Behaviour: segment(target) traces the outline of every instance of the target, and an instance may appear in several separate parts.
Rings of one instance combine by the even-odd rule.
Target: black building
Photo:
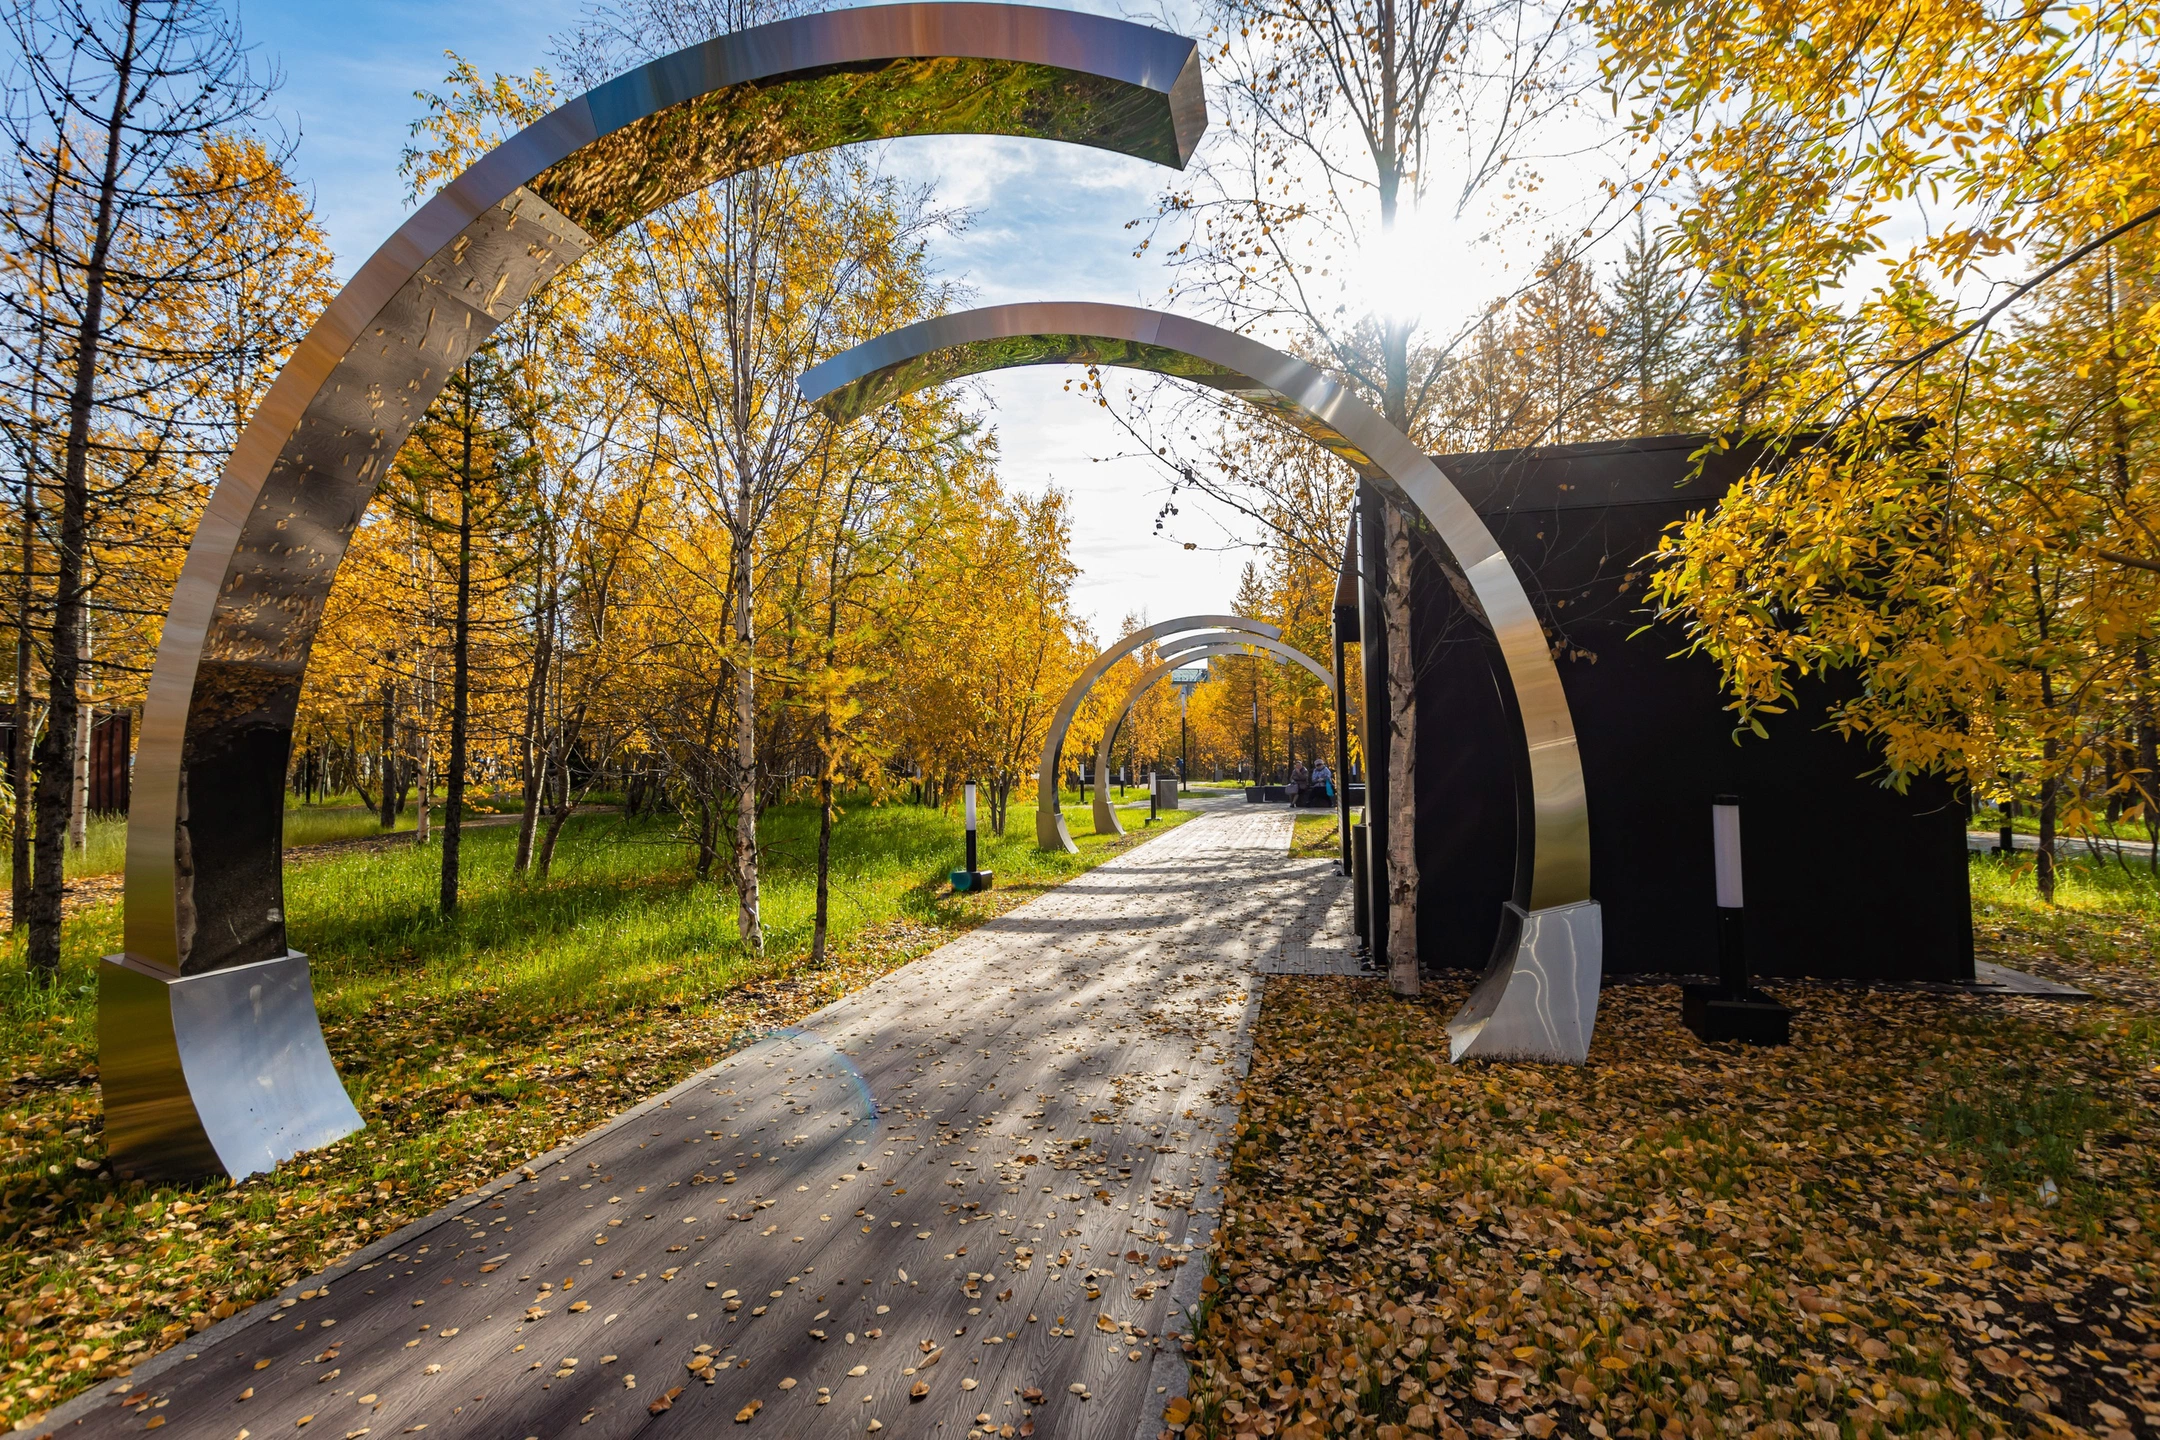
[[[1859,980],[1971,980],[1973,969],[1963,794],[1946,781],[1921,778],[1903,794],[1882,785],[1870,749],[1823,727],[1831,686],[1805,688],[1794,712],[1764,720],[1769,737],[1738,740],[1713,661],[1683,654],[1685,635],[1646,614],[1647,561],[1666,526],[1714,502],[1751,462],[1743,451],[1713,455],[1697,474],[1690,459],[1705,437],[1673,437],[1436,458],[1509,554],[1548,630],[1576,728],[1588,794],[1594,895],[1603,909],[1605,973],[1712,973],[1716,970],[1710,803],[1720,793],[1742,797],[1748,956],[1760,975]],[[1437,544],[1421,547],[1413,565],[1411,650],[1419,705],[1416,795],[1420,957],[1427,969],[1483,969],[1491,959],[1505,901],[1523,902],[1527,757],[1495,643],[1448,582]],[[1362,585],[1367,715],[1384,714],[1385,669],[1374,593]],[[1365,576],[1378,575],[1380,533],[1365,504],[1358,532]],[[1372,856],[1384,854],[1384,794],[1374,794]],[[1384,892],[1367,897],[1384,934]]]

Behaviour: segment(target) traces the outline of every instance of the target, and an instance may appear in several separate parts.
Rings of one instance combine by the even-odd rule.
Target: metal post
[[[978,870],[977,792],[975,782],[967,782],[964,792],[965,855],[965,869],[971,873]]]
[[[981,892],[994,887],[994,872],[979,869],[977,786],[973,781],[964,784],[964,868],[950,873],[950,880],[955,893]]]
[[[1156,772],[1150,770],[1147,775],[1147,779],[1149,798],[1149,824],[1154,823],[1157,817],[1157,799]]]
[[[1713,803],[1714,867],[1718,933],[1718,955],[1720,982],[1727,998],[1744,999],[1751,988],[1744,944],[1744,896],[1742,880],[1739,797],[1721,794]]]
[[[1353,928],[1359,942],[1360,955],[1369,955],[1371,942],[1369,895],[1367,880],[1368,856],[1368,827],[1363,824],[1351,827],[1352,853],[1351,867],[1353,898]]]
[[[1752,987],[1744,944],[1744,901],[1739,797],[1721,794],[1713,800],[1713,863],[1719,978],[1714,985],[1687,985],[1683,992],[1683,1022],[1700,1038],[1707,1041],[1739,1041],[1762,1045],[1781,1045],[1789,1042],[1791,1010]]]
[[[1333,698],[1336,730],[1336,759],[1334,780],[1337,796],[1338,826],[1341,850],[1340,871],[1345,877],[1353,875],[1348,770],[1347,715],[1345,673],[1345,639],[1339,628],[1335,632],[1333,650],[1335,685]]]
[[[1387,942],[1390,926],[1387,862],[1390,840],[1390,781],[1387,750],[1391,711],[1388,690],[1388,635],[1382,608],[1381,580],[1385,549],[1380,492],[1370,480],[1360,480],[1355,518],[1363,712],[1368,749],[1363,762],[1365,849],[1364,887],[1367,896],[1369,934],[1379,970],[1387,969]]]

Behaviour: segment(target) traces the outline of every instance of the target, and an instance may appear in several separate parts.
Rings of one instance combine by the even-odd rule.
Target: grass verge
[[[1339,817],[1334,811],[1320,812],[1301,812],[1296,816],[1291,847],[1291,856],[1302,859],[1323,858],[1340,860],[1341,852]]]
[[[772,809],[761,826],[767,955],[753,958],[736,939],[733,891],[693,880],[669,825],[602,815],[573,817],[546,885],[508,875],[516,827],[477,828],[465,835],[462,911],[450,922],[433,913],[440,850],[401,844],[328,853],[287,867],[292,943],[309,954],[327,1042],[368,1129],[264,1177],[178,1186],[117,1182],[105,1165],[96,1079],[96,961],[120,945],[117,902],[86,909],[66,926],[61,984],[41,991],[24,981],[19,938],[0,986],[0,1051],[11,1079],[0,1135],[0,1336],[9,1364],[0,1377],[0,1425],[17,1423],[201,1329],[754,1040],[1187,817],[1176,814],[1121,840],[1075,824],[1079,855],[1038,853],[1023,811],[1003,838],[983,836],[983,864],[998,871],[995,891],[954,897],[944,875],[961,853],[958,817],[908,806],[864,807],[845,815],[834,834],[833,961],[814,971],[806,963],[813,897],[815,817],[797,806]]]

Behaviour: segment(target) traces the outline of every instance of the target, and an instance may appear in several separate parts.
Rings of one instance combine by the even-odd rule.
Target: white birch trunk
[[[1387,637],[1389,719],[1388,736],[1388,834],[1387,877],[1389,912],[1386,942],[1390,988],[1398,996],[1415,997],[1421,990],[1418,944],[1416,828],[1415,799],[1416,689],[1410,630],[1411,537],[1408,521],[1396,504],[1384,506],[1385,571],[1381,602]]]
[[[737,637],[734,757],[736,799],[733,838],[730,848],[733,879],[738,898],[738,933],[743,945],[754,955],[763,956],[757,833],[757,770],[755,676],[751,661],[754,636],[750,587],[751,568],[744,552],[737,584]]]

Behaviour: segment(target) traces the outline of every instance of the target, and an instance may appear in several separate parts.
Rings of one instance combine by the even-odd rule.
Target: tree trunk
[[[695,878],[701,882],[710,878],[716,857],[715,821],[711,805],[702,792],[697,798],[699,817],[695,841]]]
[[[752,955],[763,957],[764,945],[760,913],[759,860],[757,845],[757,759],[755,675],[752,660],[754,637],[746,494],[735,546],[736,655],[733,661],[735,684],[733,780],[735,791],[735,815],[730,846],[731,878],[738,896],[738,937]]]
[[[129,0],[124,40],[115,59],[114,86],[93,234],[84,276],[81,315],[73,357],[56,563],[50,669],[50,712],[37,752],[34,874],[30,893],[28,965],[37,984],[50,985],[58,973],[60,956],[65,830],[69,811],[70,751],[76,730],[79,654],[85,607],[83,579],[88,510],[88,453],[98,371],[124,122],[135,95],[134,66],[141,6],[138,0]]]
[[[552,647],[553,607],[552,596],[544,593],[538,602],[535,620],[535,659],[527,690],[522,747],[523,804],[512,873],[525,874],[531,858],[535,826],[541,803],[540,790],[551,772],[552,745],[543,745],[541,738]]]
[[[378,813],[379,827],[385,833],[394,829],[399,798],[396,785],[394,682],[386,676],[381,687],[380,710],[380,761],[377,782],[382,789]],[[357,776],[358,767],[356,754],[355,772]]]
[[[2138,795],[2143,823],[2148,837],[2148,870],[2160,874],[2160,723],[2156,723],[2155,708],[2152,695],[2149,654],[2145,643],[2139,642],[2134,653],[2139,682],[2136,706],[2136,758]]]
[[[1415,997],[1421,990],[1417,921],[1418,877],[1414,807],[1416,722],[1415,665],[1411,651],[1408,596],[1411,567],[1410,520],[1396,504],[1388,503],[1384,510],[1386,549],[1383,606],[1387,619],[1390,781],[1389,785],[1387,958],[1391,991],[1401,997]]]
[[[553,810],[543,833],[534,866],[537,879],[543,881],[547,880],[558,839],[577,802],[572,798],[568,762],[568,747],[566,743],[560,765],[560,803]],[[592,781],[590,777],[586,786],[576,799],[582,799],[591,789]]]
[[[34,818],[32,752],[38,727],[30,690],[30,670],[33,660],[32,623],[34,611],[38,514],[38,474],[43,461],[44,378],[49,356],[42,331],[38,337],[37,362],[31,380],[30,417],[31,446],[23,467],[20,589],[18,595],[16,663],[17,684],[14,706],[14,742],[10,752],[9,774],[14,810],[11,832],[11,903],[9,925],[11,932],[26,924],[32,884],[32,827]],[[52,252],[58,185],[47,188],[43,225],[44,249]]]
[[[1388,655],[1388,765],[1385,891],[1389,898],[1385,941],[1391,990],[1404,998],[1420,993],[1417,917],[1416,818],[1414,775],[1416,744],[1416,693],[1410,629],[1410,533],[1405,515],[1392,501],[1383,506],[1385,562],[1379,599]],[[1397,224],[1401,185],[1396,22],[1392,7],[1385,9],[1376,39],[1382,50],[1381,133],[1373,150],[1383,235],[1391,235]],[[1383,327],[1383,415],[1404,435],[1413,433],[1409,405],[1409,344],[1412,323],[1403,316],[1390,316]]]
[[[2051,671],[2045,664],[2039,668],[2041,699],[2047,732],[2043,740],[2043,772],[2040,789],[2039,824],[2036,876],[2037,890],[2043,903],[2053,904],[2056,875],[2054,844],[2059,778],[2054,766],[2059,753],[2052,715],[2055,707]],[[2036,609],[2036,628],[2044,651],[2050,640],[2049,612],[2037,557],[2031,563],[2032,588]]]
[[[833,825],[833,784],[831,763],[828,755],[820,781],[820,818],[817,853],[815,891],[815,910],[810,962],[815,967],[822,967],[827,959],[829,904],[829,883],[831,840]]]
[[[76,721],[76,734],[73,754],[69,814],[69,845],[77,854],[87,853],[87,829],[89,814],[90,751],[94,724],[94,705],[79,702]],[[86,615],[78,654],[81,664],[79,676],[86,676],[91,658],[90,638]]]
[[[33,651],[31,636],[36,496],[32,472],[27,467],[24,475],[21,570],[21,587],[18,598],[13,742],[9,759],[9,782],[15,809],[11,831],[11,891],[10,930],[25,924],[31,884],[31,828],[33,809],[31,794],[31,753],[36,730],[29,680]]]
[[[415,844],[424,848],[431,840],[431,810],[436,776],[432,742],[433,709],[435,701],[432,672],[425,682],[420,705],[420,716],[414,735],[419,774],[416,802]]]
[[[453,666],[450,737],[443,831],[440,907],[444,916],[454,915],[458,905],[460,837],[466,776],[469,690],[470,591],[472,548],[471,501],[471,457],[472,418],[468,391],[459,505],[458,560],[453,637]]]
[[[2053,904],[2057,877],[2056,836],[2060,782],[2054,766],[2059,754],[2059,741],[2051,734],[2043,740],[2043,776],[2040,784],[2038,813],[2039,829],[2036,863],[2036,885],[2042,903]],[[2040,674],[2043,711],[2052,712],[2054,705],[2051,673],[2043,667]]]

